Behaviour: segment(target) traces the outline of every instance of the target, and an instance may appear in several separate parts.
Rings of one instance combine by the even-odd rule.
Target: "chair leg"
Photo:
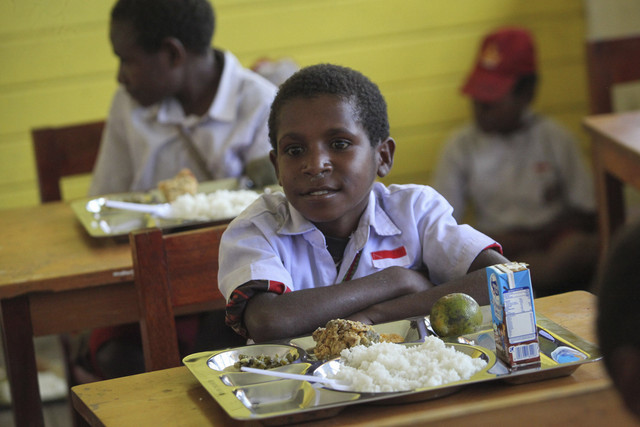
[[[86,427],[90,425],[75,409],[72,404],[71,387],[85,383],[100,380],[100,378],[92,376],[93,374],[86,372],[84,368],[76,363],[76,353],[72,344],[73,336],[67,332],[59,336],[63,355],[65,370],[65,374],[68,386],[68,399],[72,424],[75,427]]]
[[[73,357],[71,347],[71,338],[68,333],[64,333],[59,335],[60,344],[61,344],[66,379],[69,389],[75,385],[76,385],[75,379],[73,377]]]

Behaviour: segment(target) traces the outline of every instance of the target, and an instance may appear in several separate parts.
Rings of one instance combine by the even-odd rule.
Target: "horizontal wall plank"
[[[62,82],[70,81],[92,75],[109,75],[110,79],[115,79],[117,62],[111,52],[111,48],[103,28],[98,32],[93,31],[89,33],[80,32],[71,37],[59,37],[42,40],[16,41],[8,43],[0,43],[0,57],[14,59],[3,64],[3,71],[0,75],[0,87],[13,91],[22,90],[33,85],[52,85],[57,81]]]
[[[113,80],[102,79],[95,81],[68,82],[64,85],[53,85],[49,87],[38,87],[20,92],[11,92],[7,94],[0,94],[0,113],[3,123],[3,132],[30,132],[31,128],[53,125],[77,123],[99,118],[106,117],[116,84]]]
[[[63,32],[78,25],[85,25],[95,23],[106,23],[114,0],[43,0],[5,0],[0,3],[0,38],[40,38],[42,35],[41,31],[49,31],[53,29],[59,32]]]
[[[446,29],[453,32],[466,25],[476,25],[480,22],[511,21],[519,17],[547,16],[557,14],[581,14],[582,6],[580,0],[523,2],[506,0],[495,0],[476,2],[466,0],[440,1],[408,0],[404,1],[374,0],[353,1],[337,1],[273,2],[273,6],[258,7],[252,2],[241,2],[235,6],[226,2],[218,5],[220,19],[217,43],[237,51],[248,49],[260,50],[267,47],[274,48],[286,46],[323,44],[369,36],[383,37],[400,32],[406,33],[423,29]],[[249,21],[256,32],[247,32],[245,25]]]

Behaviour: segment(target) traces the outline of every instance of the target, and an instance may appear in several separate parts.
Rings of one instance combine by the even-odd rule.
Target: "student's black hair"
[[[146,52],[153,53],[159,50],[164,39],[170,37],[178,39],[188,51],[195,53],[203,53],[210,48],[215,26],[215,16],[212,5],[206,0],[119,0],[114,6],[111,12],[111,21],[130,22],[133,26],[137,34],[137,42]]]
[[[288,101],[298,98],[311,98],[323,95],[334,95],[347,101],[352,105],[357,116],[356,120],[362,125],[374,147],[389,137],[390,133],[386,102],[377,85],[361,73],[350,68],[331,64],[319,64],[303,68],[295,73],[281,85],[272,105],[268,122],[269,128],[269,137],[273,148],[277,151],[277,133],[278,117],[282,108]]]
[[[634,223],[623,226],[613,240],[597,278],[596,289],[598,296],[598,306],[597,329],[599,345],[607,368],[611,369],[611,361],[609,357],[618,346],[629,345],[640,349],[640,308],[640,269],[638,265],[638,255],[640,251],[640,223]]]

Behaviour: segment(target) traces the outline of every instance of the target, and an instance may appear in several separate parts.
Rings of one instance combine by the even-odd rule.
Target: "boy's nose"
[[[319,150],[318,152],[309,153],[309,155],[305,160],[303,167],[303,172],[307,175],[314,177],[323,176],[332,169],[331,162],[329,156]]]

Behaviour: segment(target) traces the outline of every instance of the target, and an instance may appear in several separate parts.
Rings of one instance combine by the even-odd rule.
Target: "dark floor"
[[[64,371],[60,344],[57,336],[50,336],[46,337],[40,337],[35,339],[36,352],[38,359],[59,376],[64,379]],[[71,427],[72,425],[69,400],[65,397],[44,403],[44,418],[46,427]],[[7,427],[15,427],[12,411],[5,401],[0,404],[0,426]],[[5,383],[4,352],[0,351],[0,380]]]

